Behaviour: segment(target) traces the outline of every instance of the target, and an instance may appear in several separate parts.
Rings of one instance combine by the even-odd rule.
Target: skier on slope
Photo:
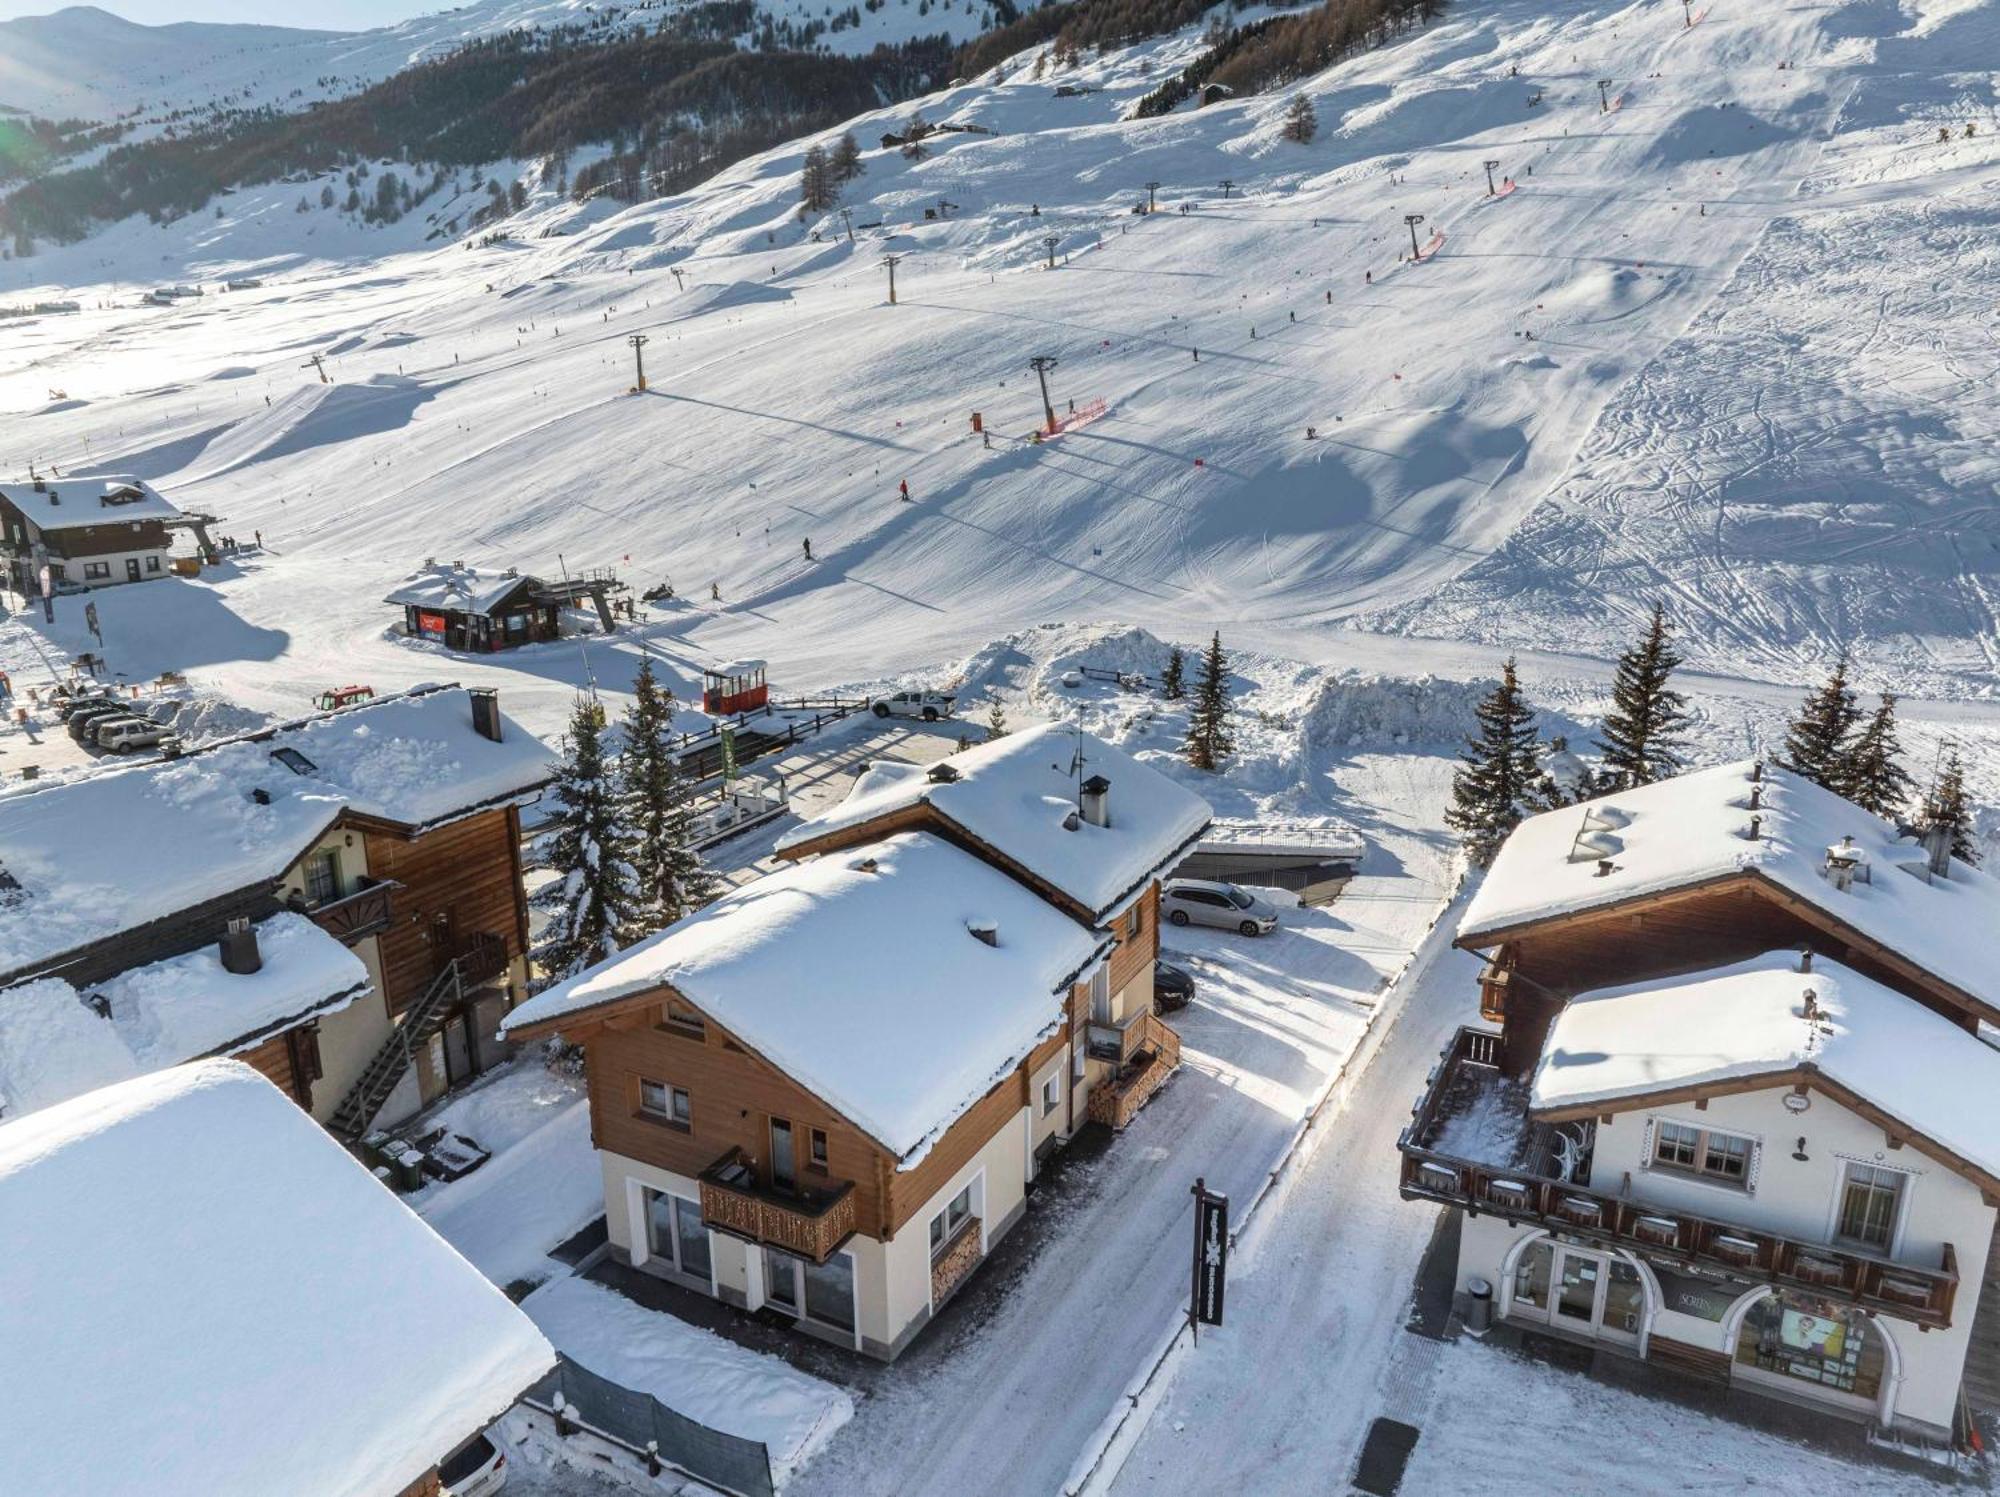
[[[814,560],[811,542],[809,536],[802,541],[804,557],[808,562]]]
[[[899,495],[902,501],[907,502],[910,500],[909,486],[906,479],[899,481]]]

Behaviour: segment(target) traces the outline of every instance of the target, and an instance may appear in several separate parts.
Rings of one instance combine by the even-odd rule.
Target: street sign
[[[1223,1320],[1229,1238],[1228,1227],[1228,1196],[1207,1190],[1204,1180],[1198,1178],[1192,1189],[1195,1201],[1190,1318],[1197,1337],[1200,1324],[1221,1325]]]

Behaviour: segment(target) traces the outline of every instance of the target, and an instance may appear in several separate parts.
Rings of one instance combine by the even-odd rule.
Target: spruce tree
[[[1783,762],[1792,770],[1838,793],[1847,742],[1861,716],[1853,689],[1848,685],[1849,656],[1843,649],[1825,685],[1808,695],[1786,733]]]
[[[1185,696],[1185,656],[1178,645],[1170,647],[1162,679],[1162,696],[1166,701],[1182,700]]]
[[[862,175],[865,169],[857,139],[851,130],[843,133],[836,145],[829,161],[835,183],[845,183]]]
[[[1509,833],[1547,794],[1544,782],[1552,783],[1544,768],[1535,715],[1519,688],[1514,659],[1507,659],[1500,682],[1476,708],[1477,734],[1468,739],[1453,785],[1453,803],[1445,812],[1446,825],[1459,834],[1470,857],[1479,865],[1489,862]]]
[[[802,207],[808,212],[824,212],[833,206],[838,196],[833,171],[824,147],[814,144],[807,149],[803,160],[800,183]]]
[[[1213,773],[1235,748],[1228,724],[1230,708],[1226,658],[1217,631],[1201,660],[1186,744],[1188,763],[1199,769]]]
[[[559,878],[541,898],[555,910],[540,956],[545,972],[563,979],[608,958],[636,937],[637,895],[631,857],[633,838],[617,785],[603,754],[603,709],[594,701],[579,697],[554,777],[555,805],[549,864]]]
[[[1978,857],[1972,814],[1965,790],[1963,765],[1956,747],[1949,749],[1933,786],[1925,798],[1922,814],[1922,823],[1926,831],[1942,825],[1951,833],[1951,856],[1976,867]]]
[[[988,741],[996,740],[1007,735],[1009,731],[1003,705],[996,693],[990,701],[989,710],[985,720],[985,729]]]
[[[1620,655],[1614,680],[1612,709],[1603,720],[1603,736],[1595,742],[1602,756],[1603,785],[1606,790],[1624,789],[1671,776],[1682,767],[1679,732],[1689,720],[1685,696],[1669,687],[1671,676],[1682,660],[1669,641],[1663,606],[1655,602],[1646,637]]]
[[[1833,788],[1867,811],[1894,820],[1908,804],[1914,784],[1899,762],[1900,751],[1894,714],[1896,697],[1883,692],[1878,708],[1844,754],[1839,769],[1839,783]]]
[[[674,923],[714,898],[715,880],[692,847],[689,823],[692,785],[670,748],[675,703],[671,693],[658,685],[649,659],[642,661],[634,683],[635,700],[625,722],[626,742],[622,758],[623,788],[634,818],[635,842],[632,858],[641,913],[635,924],[648,931]]]
[[[1281,132],[1283,138],[1288,141],[1301,144],[1310,143],[1316,135],[1317,129],[1316,113],[1309,97],[1303,94],[1294,94],[1287,109]]]

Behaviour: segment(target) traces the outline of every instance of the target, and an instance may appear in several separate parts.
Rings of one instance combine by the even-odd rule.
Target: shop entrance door
[[[1636,1345],[1643,1319],[1644,1293],[1639,1271],[1624,1259],[1554,1243],[1549,1283],[1547,1320],[1555,1326],[1617,1344]]]

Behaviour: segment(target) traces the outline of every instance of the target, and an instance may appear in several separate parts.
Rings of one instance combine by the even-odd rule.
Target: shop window
[[[1681,1123],[1664,1121],[1657,1123],[1652,1158],[1654,1166],[1689,1173],[1721,1183],[1743,1186],[1747,1184],[1754,1143],[1746,1138]]]
[[[1739,1366],[1830,1392],[1872,1401],[1879,1395],[1886,1357],[1881,1338],[1862,1315],[1845,1316],[1823,1302],[1788,1295],[1765,1298],[1747,1312],[1734,1355]]]
[[[641,1113],[652,1119],[685,1130],[691,1128],[691,1097],[686,1089],[656,1080],[642,1078],[639,1084]]]
[[[1548,1241],[1536,1241],[1525,1248],[1516,1263],[1512,1299],[1515,1306],[1547,1312],[1552,1260],[1552,1249]]]
[[[1886,1252],[1892,1243],[1907,1175],[1899,1171],[1856,1163],[1846,1165],[1835,1232],[1838,1238]]]

